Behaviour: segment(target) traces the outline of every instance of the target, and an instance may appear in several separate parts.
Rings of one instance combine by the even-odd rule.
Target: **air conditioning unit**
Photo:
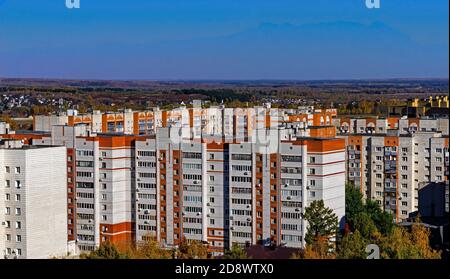
[[[163,158],[158,158],[158,161],[163,161]]]
[[[210,214],[207,214],[207,217],[210,217]]]
[[[208,206],[210,206],[210,203],[205,204]]]
[[[139,178],[137,178],[137,181],[141,181],[141,179]]]
[[[145,220],[147,221],[144,221],[144,224],[149,224],[149,221]]]
[[[199,181],[195,180],[194,179],[193,184],[198,184],[198,182]]]
[[[234,230],[234,227],[230,227],[230,230]]]
[[[136,198],[136,202],[140,201],[139,200],[139,198]]]
[[[3,220],[1,224],[4,226],[6,226],[6,222],[4,221]]]
[[[93,219],[89,219],[88,222],[91,223],[93,222]]]
[[[103,158],[99,157],[99,161],[103,161]]]
[[[309,190],[310,190],[310,186],[307,186],[306,189]]]
[[[144,214],[149,214],[149,210],[147,208],[145,211],[144,209]]]
[[[199,216],[202,214],[199,212],[198,211],[196,215]]]
[[[289,184],[287,183],[283,186],[288,187],[289,187]]]
[[[136,192],[139,192],[141,190],[138,188],[136,188]]]
[[[262,186],[259,182],[259,184],[257,184],[257,187],[261,187]]]
[[[291,200],[291,196],[287,196],[286,198],[287,200]]]
[[[250,222],[251,222],[251,218],[247,218],[247,221]]]
[[[251,206],[249,205],[247,205],[246,208],[251,208]]]
[[[299,208],[295,208],[296,213],[297,212],[300,212],[300,209]]]
[[[248,172],[244,172],[244,175],[248,175]]]

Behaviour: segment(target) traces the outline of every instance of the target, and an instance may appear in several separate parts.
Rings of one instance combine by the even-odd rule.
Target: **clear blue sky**
[[[448,77],[449,25],[449,0],[381,0],[381,9],[366,9],[364,0],[81,0],[81,10],[69,10],[65,8],[65,0],[0,0],[0,77],[31,77],[107,79],[334,79],[357,78],[436,77]]]

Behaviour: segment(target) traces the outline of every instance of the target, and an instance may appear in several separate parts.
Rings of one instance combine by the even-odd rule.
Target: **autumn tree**
[[[380,247],[381,254],[381,258],[388,259],[441,259],[441,253],[431,248],[429,241],[430,231],[417,219],[412,226],[410,231],[402,227],[394,227],[392,231],[389,235],[385,236],[380,235],[376,240],[376,244]]]
[[[337,253],[337,258],[342,259],[364,259],[368,256],[365,250],[368,243],[363,237],[358,230],[353,233],[350,233],[342,237],[342,238],[338,246]]]
[[[201,242],[196,240],[188,242],[186,238],[183,238],[183,239],[177,251],[176,250],[177,256],[178,258],[183,259],[206,259],[208,254],[207,251],[207,247]]]
[[[119,251],[115,245],[108,241],[106,241],[101,244],[99,248],[87,255],[83,255],[82,258],[89,259],[128,259],[129,257],[128,255],[120,252]]]
[[[301,252],[296,253],[291,256],[291,259],[332,259],[336,258],[335,253],[331,251],[329,246],[328,239],[327,237],[317,237],[314,242],[310,243],[311,244],[306,244],[305,248],[300,251]]]
[[[223,259],[247,259],[249,258],[245,250],[239,246],[235,244],[234,243],[231,249],[225,251],[224,254]]]
[[[130,249],[130,257],[136,259],[171,259],[173,254],[171,250],[163,249],[160,244],[155,237],[147,237],[146,240],[137,244],[134,249]]]

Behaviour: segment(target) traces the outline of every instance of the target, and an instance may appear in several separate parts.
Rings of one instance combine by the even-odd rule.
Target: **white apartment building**
[[[67,255],[68,250],[67,233],[67,188],[66,147],[49,147],[23,146],[20,141],[5,141],[0,143],[0,258],[37,259],[42,259]]]
[[[399,131],[393,130],[386,134],[361,134],[339,135],[346,139],[347,154],[346,179],[360,189],[366,198],[377,201],[387,211],[393,213],[396,221],[400,222],[408,218],[411,213],[418,211],[418,194],[421,187],[433,182],[443,182],[448,181],[449,163],[449,138],[438,132],[416,132],[402,135]]]

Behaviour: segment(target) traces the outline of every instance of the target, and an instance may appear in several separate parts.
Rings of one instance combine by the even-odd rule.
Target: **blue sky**
[[[65,0],[0,0],[0,77],[37,77],[91,79],[337,79],[420,77],[449,77],[448,57],[449,40],[448,33],[448,0],[381,0],[381,9],[367,9],[363,0],[81,0],[81,9],[69,10],[65,8]]]

